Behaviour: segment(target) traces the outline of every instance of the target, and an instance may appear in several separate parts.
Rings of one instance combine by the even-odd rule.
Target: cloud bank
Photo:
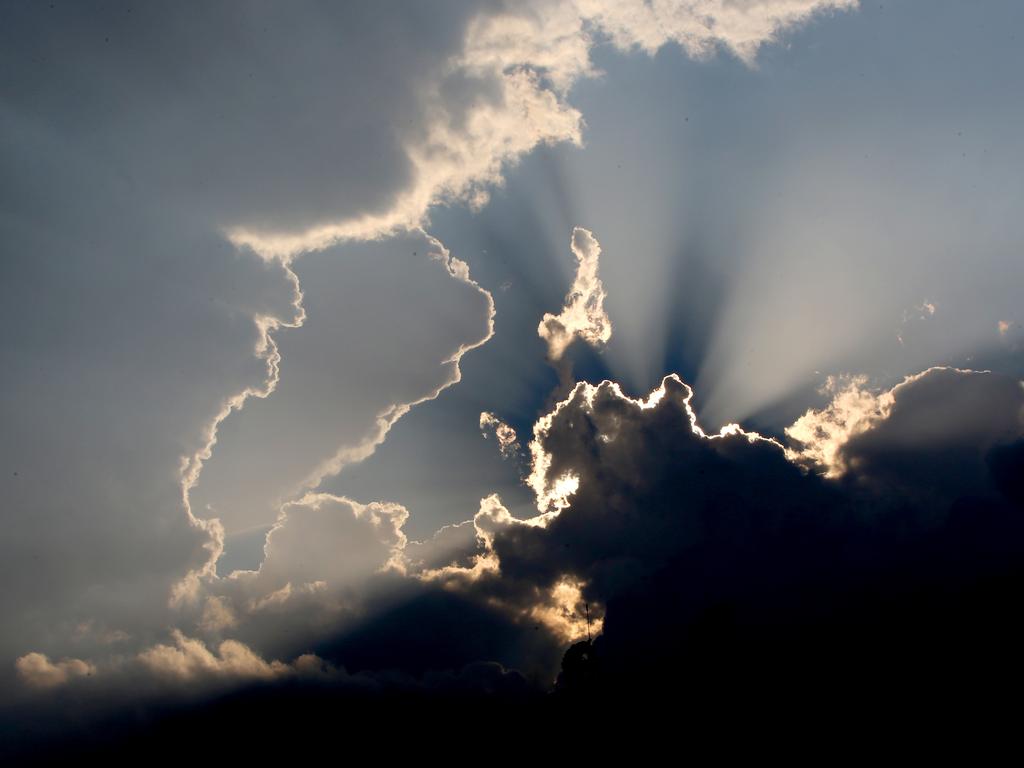
[[[220,686],[297,682],[308,695],[326,685],[345,697],[401,679],[405,690],[443,690],[479,662],[550,685],[561,648],[578,642],[563,659],[556,700],[608,702],[627,694],[645,708],[652,692],[679,686],[681,708],[726,700],[737,692],[782,704],[794,697],[854,697],[898,672],[914,692],[933,691],[929,678],[941,663],[944,696],[970,685],[976,663],[995,674],[1024,632],[1004,603],[1024,581],[1019,565],[1024,549],[1024,388],[1018,380],[991,373],[936,368],[871,397],[889,404],[855,430],[812,433],[837,443],[833,453],[800,451],[732,424],[710,435],[696,423],[693,390],[673,375],[645,399],[628,398],[615,383],[580,384],[536,424],[531,447],[537,515],[516,519],[495,495],[484,499],[473,521],[444,529],[428,542],[408,542],[400,529],[408,514],[402,507],[317,495],[287,507],[268,539],[263,567],[211,584],[208,640],[180,631],[124,662],[106,662],[24,656],[18,668],[39,687],[115,686],[128,669],[157,680]],[[860,413],[866,393],[840,392],[823,414],[829,424],[860,423],[837,415],[846,407]],[[842,456],[842,464],[811,461],[823,455]]]

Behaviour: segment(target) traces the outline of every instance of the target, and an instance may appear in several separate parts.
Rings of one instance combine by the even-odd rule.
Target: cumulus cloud
[[[1005,626],[1005,615],[975,591],[1024,553],[1022,491],[1015,477],[1021,466],[1023,388],[1017,380],[988,373],[937,368],[910,378],[888,392],[870,393],[861,378],[834,384],[835,402],[802,425],[810,434],[835,444],[803,453],[733,424],[709,435],[693,414],[693,391],[673,375],[645,399],[628,398],[615,383],[580,384],[536,424],[532,449],[537,516],[515,518],[496,495],[483,499],[473,523],[476,535],[471,543],[467,524],[457,526],[464,548],[459,562],[447,554],[444,566],[419,573],[424,582],[500,610],[514,623],[536,622],[565,643],[585,639],[588,630],[602,633],[591,651],[603,660],[607,695],[622,685],[636,689],[692,673],[698,681],[703,658],[720,674],[774,675],[771,653],[787,659],[797,681],[808,658],[841,676],[828,655],[845,653],[857,624],[895,638],[892,650],[866,642],[860,650],[882,667],[904,657],[901,644],[932,628],[968,642],[916,596],[922,584],[944,596],[952,616],[966,610],[986,627]],[[886,610],[863,597],[879,587],[923,623],[887,618]],[[808,648],[807,626],[820,633],[821,648]],[[747,657],[737,662],[731,649],[742,646]],[[423,627],[440,618],[420,616]],[[561,491],[571,477],[572,493]]]
[[[606,0],[579,0],[578,5],[583,16],[603,30],[618,47],[625,48],[640,48],[651,55],[668,43],[678,44],[692,56],[703,57],[712,53],[721,45],[748,63],[753,62],[760,47],[774,40],[781,31],[807,20],[817,13],[832,10],[849,10],[857,7],[859,0],[785,0],[781,2],[731,2],[727,0],[658,0],[654,2],[617,3]]]
[[[153,6],[127,13],[116,3],[97,9],[23,7],[10,14],[1,36],[5,71],[14,72],[4,97],[2,173],[17,193],[6,197],[4,311],[8,327],[24,327],[43,295],[54,312],[4,357],[14,361],[4,465],[20,468],[3,480],[18,521],[5,541],[18,543],[4,557],[19,588],[8,590],[6,610],[24,638],[5,637],[6,655],[49,633],[29,616],[59,616],[68,629],[96,616],[129,635],[165,621],[162,594],[186,572],[208,579],[225,531],[207,520],[222,514],[228,534],[241,517],[221,498],[189,499],[205,491],[236,411],[283,396],[289,353],[277,343],[306,320],[296,254],[344,239],[377,238],[423,222],[431,204],[460,201],[480,206],[506,166],[540,143],[581,141],[582,115],[567,101],[572,84],[591,74],[592,23],[610,14],[599,6],[539,2],[511,9],[456,1],[421,10],[375,4],[328,8],[316,3],[246,8]],[[239,489],[265,474],[278,479],[259,502],[284,501],[346,461],[364,458],[398,415],[434,388],[417,388],[386,403],[362,403],[371,422],[328,446],[317,444],[301,477],[296,464],[280,474],[254,464]],[[805,16],[762,6],[742,15],[769,18],[766,35]],[[701,21],[730,8],[681,6],[662,11]],[[122,589],[140,592],[134,608],[101,604]],[[38,468],[60,464],[67,482],[35,482]],[[55,525],[70,526],[63,539],[76,544],[57,551],[50,535]],[[44,595],[28,564],[38,558],[49,575]],[[731,22],[705,35],[733,39],[739,28]],[[328,346],[315,353],[323,360],[338,358]],[[457,260],[446,261],[455,277],[465,272]],[[345,370],[367,370],[351,357]]]
[[[411,573],[420,574],[433,572],[450,567],[463,568],[473,568],[481,552],[478,543],[479,532],[472,519],[460,523],[442,527],[426,540],[408,542],[403,552],[407,570]]]
[[[4,71],[15,72],[4,95],[2,171],[14,193],[5,196],[3,322],[27,332],[3,347],[12,371],[4,408],[4,487],[11,511],[2,549],[6,577],[4,655],[11,659],[33,647],[62,658],[69,643],[107,645],[99,633],[71,641],[81,623],[94,620],[116,636],[151,647],[156,632],[194,609],[197,629],[217,635],[245,626],[244,612],[213,585],[215,560],[234,532],[272,522],[283,503],[300,497],[327,475],[370,454],[403,412],[458,380],[459,356],[489,336],[492,305],[461,262],[414,228],[425,221],[431,205],[457,201],[479,206],[510,164],[541,143],[582,142],[582,116],[569,100],[573,83],[596,74],[588,55],[602,34],[617,44],[654,50],[647,5],[636,4],[636,26],[608,5],[534,3],[511,10],[454,1],[423,11],[389,7],[273,6],[134,9],[19,8],[0,33]],[[727,5],[656,7],[656,23],[679,22],[662,42],[702,38],[749,59],[757,45],[813,12],[839,3],[787,3],[737,10]],[[399,361],[389,331],[430,330],[410,276],[432,270],[429,278],[460,297],[437,316],[430,341],[402,335],[414,354],[407,369],[395,370],[383,358]],[[283,578],[256,602],[267,607],[321,597],[321,581]],[[362,316],[333,314],[334,289],[347,284],[374,296],[389,286],[398,301],[361,304]],[[354,251],[326,251],[333,244],[367,239],[396,258],[359,273],[359,255],[331,271]],[[308,398],[292,422],[276,404]],[[326,401],[352,404],[347,415],[321,406]],[[411,249],[426,255],[414,263],[397,258]],[[572,477],[557,492],[568,499]]]
[[[906,379],[890,391],[892,405],[885,417],[870,429],[850,437],[841,447],[838,457],[848,468],[846,476],[850,481],[891,499],[905,499],[918,505],[933,504],[942,508],[963,496],[984,497],[993,495],[994,491],[989,460],[993,450],[1001,446],[1010,445],[1024,437],[1024,384],[1015,378],[993,373],[944,368],[934,368]]]
[[[834,379],[828,384],[835,397],[824,409],[807,411],[785,434],[799,445],[789,453],[794,460],[806,462],[829,477],[846,477],[850,482],[873,486],[877,492],[892,495],[902,492],[955,497],[969,492],[982,493],[989,482],[983,457],[995,446],[1010,443],[1024,435],[1024,386],[1014,378],[988,372],[939,367],[908,377],[888,391],[873,392],[866,388],[864,377],[855,377],[840,388]]]
[[[345,673],[312,654],[303,654],[289,663],[265,659],[244,643],[230,639],[219,642],[212,647],[201,639],[191,637],[178,630],[171,630],[170,642],[162,642],[143,649],[132,657],[112,656],[97,664],[76,659],[64,659],[55,663],[42,654],[31,653],[17,659],[17,672],[27,685],[35,689],[70,688],[84,694],[120,691],[121,695],[128,694],[132,684],[168,694],[175,692],[224,690],[250,683],[290,679],[342,679]]]
[[[566,296],[564,308],[557,316],[546,312],[538,328],[538,334],[548,344],[548,356],[553,361],[560,360],[568,347],[577,337],[595,346],[605,343],[611,338],[612,326],[603,306],[606,293],[598,275],[598,262],[601,250],[599,244],[591,232],[581,227],[576,227],[573,231],[570,247],[578,263],[576,274],[572,285]]]
[[[409,513],[399,505],[378,503],[364,504],[325,494],[310,494],[281,508],[281,516],[266,538],[264,561],[257,571],[237,571],[226,578],[199,581],[194,599],[195,628],[213,641],[173,629],[170,643],[160,642],[143,649],[130,661],[117,655],[102,663],[69,658],[53,664],[43,654],[31,653],[18,660],[17,670],[25,682],[36,687],[53,686],[99,671],[109,678],[136,671],[166,682],[185,683],[241,682],[286,677],[311,666],[313,657],[302,653],[294,664],[266,660],[256,648],[286,647],[297,631],[302,631],[297,643],[308,646],[325,626],[335,633],[366,610],[367,582],[378,572],[403,572],[406,538],[401,529]]]
[[[290,502],[283,507],[279,521],[267,536],[264,561],[257,574],[270,590],[278,589],[290,580],[306,583],[322,581],[333,587],[347,586],[388,565],[405,546],[406,540],[402,527],[409,514],[401,505],[374,502],[366,505],[327,494],[310,494],[295,502]]]
[[[810,472],[777,442],[732,425],[711,436],[698,427],[691,405],[692,390],[672,376],[646,400],[629,399],[613,383],[581,384],[536,426],[533,487],[542,506],[562,477],[575,478],[575,492],[540,525],[523,525],[501,517],[489,538],[508,606],[566,583],[580,585],[582,597],[598,609],[605,633],[595,647],[609,665],[606,694],[619,685],[643,689],[646,674],[654,687],[689,673],[713,686],[717,675],[773,675],[775,653],[795,670],[815,658],[839,678],[844,672],[827,659],[847,648],[852,626],[894,637],[892,649],[867,643],[859,651],[881,668],[906,659],[903,643],[941,631],[965,647],[975,647],[949,616],[969,617],[983,626],[1018,637],[1020,628],[985,596],[988,589],[1013,589],[1014,563],[1024,550],[1020,483],[1009,479],[1021,466],[1023,388],[1015,379],[977,372],[933,368],[896,386],[882,408],[853,384],[823,416],[822,439],[845,439],[833,453],[846,468],[843,476],[823,477],[826,465]],[[921,622],[892,618],[865,596],[880,588]],[[943,596],[950,613],[935,612],[918,597],[923,587]],[[824,645],[808,647],[809,626]],[[493,589],[484,577],[472,589]]]
[[[401,505],[378,502],[362,504],[346,498],[323,493],[312,493],[282,506],[278,520],[266,536],[263,561],[256,570],[237,570],[224,577],[211,577],[198,580],[188,602],[179,607],[178,620],[206,638],[238,640],[262,654],[293,656],[303,653],[326,632],[340,632],[367,614],[375,597],[374,579],[384,574],[401,575],[410,567],[405,551],[408,539],[402,529],[409,513]]]
[[[188,518],[187,492],[212,450],[219,425],[250,398],[267,396],[278,380],[282,361],[272,333],[302,323],[301,292],[292,270],[230,245],[221,230],[238,222],[293,229],[328,217],[386,206],[409,177],[393,132],[377,126],[401,126],[420,96],[410,74],[432,71],[459,49],[468,6],[449,5],[412,25],[383,9],[376,15],[299,3],[286,12],[264,4],[245,10],[221,7],[125,9],[116,2],[88,11],[75,5],[14,10],[0,32],[4,71],[14,73],[4,93],[1,166],[8,185],[0,234],[4,246],[3,322],[26,333],[4,343],[5,359],[18,361],[4,396],[4,497],[10,501],[3,547],[5,626],[0,653],[10,660],[31,647],[59,656],[69,651],[74,627],[90,620],[143,640],[166,623],[169,590],[187,571],[206,573],[223,535],[218,526]],[[268,50],[307,51],[310,56],[264,55]],[[80,637],[75,652],[92,640]]]
[[[887,416],[893,404],[893,392],[872,393],[867,387],[867,376],[844,377],[829,376],[821,393],[830,395],[832,399],[825,408],[818,410],[810,409],[793,424],[785,429],[785,434],[799,447],[790,449],[790,458],[799,462],[807,462],[817,467],[828,477],[839,477],[847,470],[840,449],[852,436],[869,429]]]
[[[536,424],[532,444],[533,470],[529,480],[541,511],[552,515],[543,527],[519,528],[514,536],[497,534],[493,543],[505,574],[535,562],[551,583],[566,571],[592,585],[614,578],[600,570],[611,565],[614,571],[653,567],[665,554],[686,546],[686,537],[699,536],[702,523],[696,518],[687,523],[671,511],[679,503],[697,508],[716,491],[703,476],[717,471],[727,477],[733,506],[757,508],[770,488],[804,487],[802,475],[785,457],[778,443],[732,424],[713,436],[700,429],[690,403],[693,391],[673,375],[645,400],[629,398],[612,382],[578,384],[569,397]],[[748,473],[765,479],[759,484],[740,481]],[[567,478],[572,478],[572,492],[563,493]],[[809,482],[807,491],[812,496],[817,486]]]
[[[823,11],[856,8],[857,0],[785,0],[738,5],[721,0],[664,2],[586,0],[563,2],[535,0],[497,10],[482,9],[467,22],[461,49],[430,73],[433,77],[421,80],[412,128],[399,135],[398,148],[410,180],[384,208],[351,217],[339,217],[302,230],[270,229],[245,225],[229,228],[231,240],[270,257],[285,259],[344,240],[374,238],[390,232],[422,225],[432,204],[462,200],[479,207],[488,200],[488,187],[501,183],[503,169],[541,144],[582,141],[583,116],[568,101],[569,90],[577,80],[598,74],[589,57],[597,36],[603,36],[623,51],[639,47],[651,56],[666,44],[677,43],[691,56],[706,57],[721,46],[751,64],[759,48],[783,31]]]
[[[202,31],[198,54],[183,59],[183,91],[137,99],[156,73],[174,61],[151,32],[136,37],[155,51],[151,67],[118,67],[122,53],[75,77],[69,89],[85,102],[112,108],[120,122],[104,122],[107,109],[86,110],[82,136],[68,135],[49,102],[19,90],[4,136],[28,157],[49,156],[14,214],[40,226],[3,230],[30,287],[46,287],[59,253],[83,250],[57,292],[66,311],[55,319],[33,315],[33,292],[18,284],[5,305],[15,322],[40,319],[40,353],[12,367],[19,398],[38,389],[26,408],[3,408],[13,445],[3,459],[31,478],[30,491],[5,478],[17,517],[4,536],[5,575],[13,587],[3,606],[15,618],[41,616],[10,642],[21,654],[37,638],[75,634],[82,614],[106,614],[79,636],[94,647],[137,638],[142,651],[108,663],[34,652],[18,657],[17,673],[38,689],[72,686],[106,673],[188,687],[207,681],[279,683],[309,674],[341,677],[337,663],[423,673],[424,685],[518,690],[525,679],[503,667],[536,658],[539,676],[560,645],[604,632],[592,650],[630,681],[683,679],[702,667],[716,685],[756,663],[788,673],[804,659],[857,668],[863,658],[909,660],[959,638],[936,614],[972,618],[987,643],[1018,639],[991,618],[1020,593],[988,583],[971,593],[974,578],[1020,567],[1022,389],[1017,379],[954,369],[933,369],[876,393],[863,378],[831,381],[826,409],[808,411],[780,443],[732,424],[709,435],[696,423],[692,392],[678,377],[668,377],[647,399],[630,398],[615,383],[581,384],[536,423],[529,486],[535,492],[537,515],[517,519],[495,494],[483,499],[474,518],[411,543],[403,531],[408,512],[399,505],[307,492],[346,464],[369,456],[403,412],[458,380],[460,355],[490,337],[493,305],[462,263],[422,232],[393,234],[423,221],[431,205],[449,200],[481,205],[505,168],[540,142],[581,141],[582,119],[568,97],[575,81],[595,74],[588,55],[595,39],[652,52],[670,41],[701,57],[723,46],[746,61],[783,30],[827,9],[855,4],[839,1],[526,4],[500,13],[471,7],[433,9],[393,40],[373,23],[353,28],[305,8],[277,42],[324,67],[330,88],[301,55],[283,71],[259,66],[256,79],[272,77],[282,106],[244,88],[247,59],[217,48],[226,30],[237,30],[247,52],[262,54],[261,22],[283,20],[273,8],[241,20],[216,8]],[[573,231],[579,270],[562,312],[538,328],[553,361],[577,338],[602,344],[611,336],[597,269],[600,246],[587,230]],[[225,535],[272,521],[260,568],[217,578],[213,566]],[[53,43],[28,34],[24,46],[41,45],[46,68],[83,27],[100,28],[85,15],[55,27]],[[197,136],[189,128],[223,93],[240,93],[221,130]],[[182,629],[153,642],[156,626],[166,626],[166,595],[172,582],[192,570],[175,617]],[[493,430],[502,451],[517,444],[514,431],[487,411],[480,428]],[[925,632],[903,647],[905,607],[921,610]],[[137,253],[156,255],[161,281],[177,290],[153,290],[153,266],[131,267]],[[385,70],[364,93],[358,83],[365,60]],[[132,88],[124,94],[97,86],[123,71]],[[294,132],[295,114],[310,114],[320,130]],[[80,209],[63,205],[64,182],[73,182]],[[331,250],[337,241],[376,238],[373,244]],[[162,350],[154,365],[137,365],[151,346]],[[171,190],[139,203],[137,188]],[[191,36],[171,19],[169,35],[179,42]],[[334,158],[332,142],[344,137],[348,155]],[[841,632],[819,631],[837,616]]]
[[[497,442],[502,456],[506,458],[514,457],[520,451],[520,447],[515,430],[492,413],[486,411],[481,413],[479,423],[481,432],[486,439],[492,434]]]
[[[232,640],[222,642],[215,653],[210,650],[201,641],[187,637],[178,631],[174,631],[174,645],[159,644],[139,654],[139,662],[143,667],[157,676],[185,682],[200,679],[205,681],[212,677],[244,679],[268,679],[285,673],[290,669],[279,662],[268,663],[243,644]]]
[[[95,673],[96,669],[94,665],[79,659],[65,658],[53,663],[45,654],[33,652],[18,658],[15,664],[16,671],[24,683],[34,688],[49,688],[59,686],[77,677],[89,676]]]
[[[219,519],[229,535],[273,523],[282,503],[298,498],[347,465],[367,458],[384,439],[395,422],[417,404],[430,400],[461,378],[459,366],[463,355],[487,341],[493,332],[494,305],[490,294],[473,282],[465,263],[451,255],[439,241],[421,232],[405,236],[308,255],[294,267],[307,285],[304,298],[310,316],[305,326],[282,336],[277,347],[292,369],[276,386],[273,397],[251,405],[218,427],[216,447],[188,495],[196,516]]]
[[[426,684],[428,670],[455,670],[483,658],[524,669],[531,659],[543,673],[557,647],[598,635],[586,648],[601,687],[586,695],[607,696],[686,682],[686,696],[713,690],[725,681],[773,680],[782,668],[791,686],[818,679],[824,669],[834,682],[858,670],[870,676],[893,665],[929,671],[950,645],[974,649],[963,618],[1008,640],[1019,636],[1004,612],[984,595],[1012,588],[1013,566],[1024,552],[1024,493],[1020,490],[1022,389],[1019,381],[985,373],[939,368],[912,377],[892,390],[886,408],[861,403],[863,381],[838,392],[822,434],[845,436],[836,451],[845,470],[837,477],[771,439],[732,424],[710,435],[696,422],[693,391],[674,375],[643,400],[629,397],[614,382],[581,383],[535,425],[532,448],[536,516],[516,519],[495,495],[484,498],[473,521],[444,529],[426,543],[408,543],[401,532],[404,509],[319,496],[288,508],[269,540],[264,573],[238,574],[224,581],[257,588],[231,597],[249,613],[226,640],[206,641],[181,632],[147,649],[135,661],[149,673],[171,680],[294,680],[301,663],[315,670],[401,670]],[[295,600],[300,581],[310,599],[298,613],[272,615],[315,647],[298,652],[274,651],[269,630],[250,622]],[[360,584],[361,595],[371,580],[392,579],[370,608],[331,614],[328,585]],[[318,628],[300,622],[318,611],[330,620]],[[894,453],[906,457],[899,474],[890,473]],[[573,479],[572,493],[558,495],[566,476]],[[932,650],[915,660],[925,639]],[[297,657],[292,664],[266,660]],[[343,588],[334,598],[352,599]]]

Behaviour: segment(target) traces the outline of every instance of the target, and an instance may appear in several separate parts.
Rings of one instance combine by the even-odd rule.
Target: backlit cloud
[[[601,248],[591,232],[581,227],[576,227],[573,231],[570,248],[577,261],[577,269],[573,283],[565,298],[565,305],[559,314],[545,313],[537,332],[548,345],[548,356],[553,361],[560,360],[568,347],[577,337],[595,346],[605,343],[611,338],[612,326],[603,305],[606,294],[598,274],[598,264]]]
[[[829,477],[840,477],[846,470],[841,449],[851,437],[869,429],[888,416],[893,404],[894,397],[891,391],[875,394],[866,388],[867,377],[860,376],[844,378],[829,377],[823,390],[832,398],[830,403],[821,410],[810,409],[792,425],[786,428],[785,434],[800,447],[790,450],[790,458],[798,462],[808,462]]]
[[[520,450],[516,432],[512,427],[499,419],[492,413],[484,411],[480,415],[480,429],[485,438],[493,435],[498,444],[502,457],[509,458],[515,456]]]
[[[95,666],[79,659],[67,658],[54,662],[42,653],[29,653],[17,659],[15,663],[15,667],[19,676],[25,684],[37,688],[49,688],[59,686],[75,678],[93,675],[96,671]]]
[[[942,488],[952,483],[956,493],[964,493],[972,483],[981,488],[986,482],[985,456],[994,446],[1015,441],[1024,435],[1024,386],[1013,378],[987,372],[937,367],[907,378],[891,389],[875,392],[866,387],[865,377],[855,377],[843,383],[831,378],[827,390],[833,399],[823,410],[809,410],[785,432],[797,447],[786,450],[791,459],[810,466],[830,477],[847,477],[854,482],[885,486],[890,495],[905,485],[914,487],[910,492],[942,494]],[[954,474],[943,478],[942,465]],[[935,473],[928,480],[922,473]]]
[[[428,709],[459,723],[448,706],[420,706],[431,696],[476,703],[540,701],[541,713],[595,714],[671,697],[697,711],[759,691],[775,704],[843,697],[850,679],[874,692],[971,678],[1015,683],[1013,662],[1024,638],[1014,607],[1024,586],[1024,430],[1017,220],[1020,103],[1012,98],[1017,48],[999,41],[1011,2],[981,13],[869,7],[845,24],[857,0],[439,0],[427,3],[323,2],[131,6],[116,0],[93,7],[62,3],[12,6],[0,31],[0,311],[3,335],[0,570],[0,742],[137,722],[174,722],[175,737],[193,732],[163,713],[190,707],[211,734],[235,747],[217,713],[253,701],[264,720],[239,718],[254,733],[320,732],[302,720],[310,710],[363,731],[331,697]],[[481,704],[482,734],[516,723]]]
[[[457,258],[439,257],[436,270],[475,307],[460,319],[436,317],[437,346],[409,337],[409,347],[425,350],[404,372],[374,366],[376,351],[402,357],[374,314],[322,335],[329,313],[314,295],[335,285],[403,285],[401,270],[376,275],[322,267],[299,253],[345,241],[394,237],[424,222],[433,204],[481,205],[511,165],[540,144],[583,143],[583,116],[570,100],[573,84],[597,74],[590,57],[606,16],[615,41],[653,40],[599,5],[541,2],[503,9],[454,1],[421,10],[387,6],[258,5],[243,12],[229,6],[121,8],[27,7],[11,13],[2,34],[3,70],[12,74],[4,94],[3,168],[14,194],[5,206],[4,323],[27,331],[5,357],[13,362],[4,444],[9,523],[3,554],[12,582],[2,601],[8,625],[1,650],[10,660],[36,647],[58,659],[72,652],[75,627],[91,620],[140,644],[173,621],[167,595],[184,600],[212,577],[218,556],[237,532],[272,523],[279,508],[346,464],[368,457],[400,416],[458,379],[458,357],[489,336],[488,296],[468,283],[468,269]],[[807,16],[808,3],[792,14],[782,4],[752,8],[742,16],[768,19],[764,40]],[[658,8],[660,20],[679,14],[682,26],[732,14],[727,6]],[[752,49],[733,21],[701,34],[735,51]],[[429,330],[428,308],[411,302],[401,328]],[[231,618],[210,604],[207,626],[226,626]],[[307,416],[278,409],[309,396]],[[341,251],[326,256],[348,266]],[[250,436],[249,451],[235,447]]]
[[[433,73],[436,78],[421,83],[413,127],[400,135],[400,148],[411,181],[386,209],[323,223],[301,231],[272,230],[246,225],[230,227],[227,234],[234,243],[251,247],[265,256],[289,260],[303,251],[320,249],[342,240],[366,240],[424,224],[431,205],[462,200],[479,207],[488,200],[488,187],[501,183],[503,170],[539,145],[561,142],[582,143],[583,116],[568,101],[569,90],[577,80],[598,74],[589,57],[596,38],[605,37],[621,50],[640,48],[651,56],[668,43],[677,43],[691,56],[704,58],[722,46],[750,64],[761,46],[776,39],[779,34],[823,11],[855,9],[858,0],[779,0],[739,5],[719,0],[657,2],[592,0],[534,0],[496,12],[483,11],[467,23],[462,48]]]

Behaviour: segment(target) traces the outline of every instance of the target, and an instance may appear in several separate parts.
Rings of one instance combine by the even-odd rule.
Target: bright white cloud
[[[515,430],[492,413],[486,411],[481,413],[479,423],[481,431],[485,439],[494,434],[502,456],[508,458],[515,456],[519,452],[520,448]]]
[[[787,455],[791,460],[817,467],[826,477],[839,477],[846,469],[840,450],[850,438],[871,428],[889,414],[894,401],[892,391],[875,393],[867,389],[867,376],[843,377],[829,376],[821,393],[833,398],[825,408],[818,410],[810,409],[793,424],[785,429],[785,434],[800,447],[787,449]]]
[[[612,0],[577,0],[577,6],[582,16],[602,30],[620,49],[639,48],[651,55],[667,43],[677,43],[693,57],[705,57],[715,52],[719,46],[726,48],[748,64],[753,62],[759,49],[765,44],[774,41],[781,32],[806,21],[816,14],[831,10],[846,10],[856,8],[859,0],[663,0],[624,2]]]
[[[610,340],[612,333],[612,326],[603,306],[606,293],[598,274],[598,264],[601,248],[591,232],[581,227],[576,227],[573,231],[570,247],[578,263],[576,274],[572,285],[566,296],[564,308],[557,316],[546,312],[538,328],[538,334],[548,344],[548,356],[553,361],[559,361],[568,347],[577,337],[593,345],[603,344]]]

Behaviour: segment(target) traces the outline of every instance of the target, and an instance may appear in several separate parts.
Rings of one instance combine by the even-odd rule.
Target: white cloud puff
[[[570,247],[578,263],[574,281],[565,298],[564,307],[557,316],[546,312],[538,328],[538,334],[548,344],[548,356],[553,361],[560,360],[571,343],[577,338],[598,346],[611,340],[612,326],[603,306],[606,293],[598,274],[598,265],[601,248],[591,232],[581,227],[576,227],[573,231]]]
[[[776,39],[780,32],[808,20],[815,14],[830,10],[846,10],[856,8],[859,0],[682,0],[654,0],[650,2],[616,2],[612,0],[576,0],[581,16],[601,28],[619,48],[639,48],[651,55],[667,43],[677,43],[693,57],[704,57],[713,53],[719,45],[728,49],[745,62],[752,63],[763,45]]]
[[[50,688],[62,685],[76,678],[90,676],[96,673],[96,667],[91,663],[75,658],[67,658],[52,662],[46,655],[36,652],[31,652],[17,659],[15,663],[15,668],[18,675],[25,684],[34,688]]]
[[[785,434],[799,446],[787,449],[787,454],[792,460],[816,466],[828,477],[841,477],[847,467],[839,449],[853,436],[869,429],[887,416],[893,405],[893,392],[874,393],[867,388],[867,376],[845,377],[829,376],[822,391],[833,397],[828,405],[820,410],[810,409],[793,424],[785,429]]]
[[[519,451],[520,447],[515,430],[492,413],[486,411],[481,413],[479,423],[481,431],[485,439],[493,434],[498,444],[501,455],[506,458],[514,457]]]

